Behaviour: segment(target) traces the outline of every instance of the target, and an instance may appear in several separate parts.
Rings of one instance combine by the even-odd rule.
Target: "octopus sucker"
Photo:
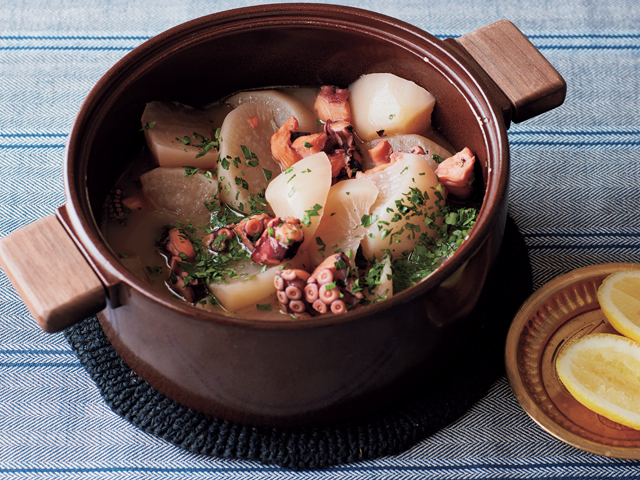
[[[284,269],[274,277],[274,284],[277,290],[276,295],[280,305],[281,310],[286,313],[301,313],[307,311],[311,311],[309,304],[304,301],[304,293],[306,283],[310,275],[307,271],[300,269]]]

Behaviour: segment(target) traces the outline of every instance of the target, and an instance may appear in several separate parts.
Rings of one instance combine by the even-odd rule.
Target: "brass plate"
[[[589,333],[617,333],[609,323],[600,309],[597,299],[597,290],[605,277],[617,271],[627,269],[640,270],[640,263],[609,263],[581,268],[554,279],[531,295],[516,314],[507,337],[505,357],[507,378],[517,399],[531,418],[545,430],[560,440],[585,451],[604,456],[628,459],[640,459],[640,432],[609,420],[591,411],[575,400],[560,381],[556,372],[555,363],[559,353],[568,345]]]

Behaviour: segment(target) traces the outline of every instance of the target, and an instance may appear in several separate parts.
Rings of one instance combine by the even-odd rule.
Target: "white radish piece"
[[[371,140],[383,135],[402,134],[424,134],[431,128],[431,114],[435,105],[435,98],[426,90],[413,82],[388,73],[375,73],[362,76],[349,86],[350,94],[349,100],[352,111],[353,125],[360,138],[364,140]]]
[[[254,263],[250,260],[245,260],[237,265],[237,271],[242,273],[240,277],[230,278],[226,282],[210,282],[208,286],[210,291],[227,311],[232,312],[250,305],[258,303],[275,293],[274,277],[282,270],[285,265],[290,265],[285,268],[299,268],[306,269],[310,267],[307,255],[299,254],[292,259],[283,261],[280,265],[269,266],[261,272],[264,266]]]
[[[305,158],[294,164],[277,177],[271,181],[266,191],[266,199],[271,206],[276,216],[282,217],[291,216],[301,220],[304,239],[299,251],[304,251],[313,239],[317,228],[323,216],[329,190],[331,186],[331,165],[327,156],[323,151]]]
[[[316,118],[312,111],[301,101],[293,96],[277,90],[260,90],[254,91],[240,92],[226,99],[226,103],[235,107],[245,103],[254,103],[268,106],[273,109],[274,118],[279,128],[290,116],[295,116],[299,124],[299,132],[314,133],[317,131]]]
[[[372,161],[368,151],[381,141],[386,139],[392,148],[394,153],[405,152],[409,152],[412,147],[416,146],[420,146],[425,152],[424,158],[433,170],[435,171],[438,165],[431,155],[437,155],[443,159],[449,158],[453,155],[446,149],[429,139],[423,136],[415,134],[398,134],[396,135],[386,136],[365,142],[361,147],[361,151],[363,155],[363,167],[365,171],[375,166]]]
[[[316,266],[321,263],[324,259],[334,253],[343,252],[353,261],[355,257],[355,253],[367,232],[362,223],[362,217],[369,212],[378,195],[378,188],[367,177],[340,181],[330,188],[324,210],[324,214],[315,233],[315,241],[311,243],[308,250],[312,263]]]
[[[435,236],[436,231],[425,224],[426,216],[436,224],[442,224],[442,217],[434,216],[440,206],[444,206],[444,191],[435,173],[420,155],[404,153],[402,159],[383,170],[366,176],[379,188],[379,195],[371,210],[371,225],[366,236],[361,243],[366,258],[382,258],[389,251],[393,259],[403,257],[407,252],[411,252],[418,242],[421,234],[426,233],[430,236]]]
[[[180,168],[171,168],[159,167],[141,175],[140,179],[145,197],[156,207],[167,211],[181,217],[208,216],[213,209],[212,204],[220,205],[217,199],[218,187],[218,180],[208,171],[198,171],[194,174],[189,175],[190,171]]]
[[[189,166],[205,168],[215,168],[218,151],[210,146],[204,155],[198,156],[205,150],[205,146],[214,140],[215,116],[208,112],[175,102],[166,102],[155,101],[147,103],[141,119],[141,123],[148,147],[159,166],[164,167],[178,167]]]
[[[270,138],[277,129],[272,110],[268,106],[251,103],[244,103],[228,114],[223,123],[220,134],[220,162],[218,166],[219,190],[220,199],[235,209],[245,214],[250,213],[250,203],[251,195],[260,195],[262,190],[266,188],[270,179],[277,176],[281,171],[280,165],[271,156]]]

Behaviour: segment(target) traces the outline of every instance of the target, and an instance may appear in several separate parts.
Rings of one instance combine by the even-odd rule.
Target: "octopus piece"
[[[362,170],[362,159],[355,145],[353,127],[349,122],[341,120],[337,121],[327,120],[324,127],[325,132],[300,136],[294,140],[291,139],[296,133],[299,126],[296,118],[292,115],[270,138],[272,156],[279,162],[284,171],[288,168],[302,159],[319,152],[324,151],[329,156],[332,166],[332,175],[333,179],[352,178],[357,172]]]
[[[123,190],[115,189],[109,193],[106,202],[106,206],[108,218],[113,221],[123,223],[126,219],[130,212],[130,208],[126,206],[123,202],[125,198]]]
[[[311,305],[306,301],[304,293],[307,282],[310,275],[307,271],[300,269],[284,269],[274,277],[274,284],[276,288],[276,292],[280,307],[283,312],[288,313],[299,314],[305,312],[311,312]]]
[[[187,271],[185,273],[179,263],[183,261],[179,256],[173,256],[170,261],[169,265],[173,273],[168,279],[166,283],[172,291],[185,300],[191,303],[196,302],[196,294],[193,288],[198,284],[197,280],[191,280],[186,284],[184,279],[187,275]]]
[[[173,228],[169,230],[167,240],[165,246],[166,249],[171,255],[191,261],[195,259],[196,253],[191,240],[185,232],[177,228]]]
[[[327,147],[330,151],[339,148],[344,149],[350,156],[355,151],[355,147],[353,130],[353,126],[349,123],[345,121],[338,121],[334,122],[329,120],[325,123],[324,130],[328,138]]]
[[[463,150],[448,158],[439,164],[436,170],[436,174],[442,184],[450,194],[460,199],[465,199],[470,196],[473,188],[474,174],[473,169],[475,161],[475,157],[469,148],[465,147]]]
[[[266,264],[279,264],[285,259],[293,258],[304,239],[304,236],[300,220],[293,217],[277,217],[268,221],[265,225],[265,229],[260,237],[255,244],[255,249],[252,254],[252,259],[255,263]]]
[[[339,149],[327,155],[329,159],[331,166],[331,174],[333,179],[337,178],[340,174],[344,172],[348,164],[350,159],[346,153],[344,149]]]
[[[283,170],[290,167],[303,158],[301,155],[292,148],[292,144],[291,135],[298,131],[299,125],[298,121],[294,116],[290,116],[283,124],[270,138],[271,153],[275,160],[282,166]]]
[[[378,165],[374,167],[363,172],[357,172],[356,178],[365,178],[369,176],[384,170],[389,167],[393,165],[398,161],[402,159],[402,153],[391,153],[389,158],[389,162]]]
[[[355,173],[362,170],[362,158],[355,145],[354,139],[353,126],[349,123],[345,121],[341,121],[333,122],[329,120],[325,124],[324,129],[327,136],[327,140],[324,151],[326,152],[331,160],[332,156],[336,156],[336,159],[344,157],[344,164],[343,168],[334,174],[334,172],[337,168],[338,162],[332,161],[332,174],[334,178],[341,176],[348,178],[355,176]]]
[[[416,154],[421,155],[426,155],[426,153],[424,149],[419,145],[416,145],[411,148],[408,153]]]
[[[327,135],[324,133],[317,133],[315,134],[307,135],[299,137],[293,141],[292,146],[293,150],[303,158],[305,158],[309,156],[323,151],[327,140]]]
[[[316,97],[314,104],[314,108],[317,114],[318,118],[324,122],[329,121],[339,121],[343,120],[347,122],[351,123],[351,108],[348,99],[350,92],[347,90],[339,89],[329,86],[322,86],[320,91]]]
[[[389,142],[385,139],[378,142],[373,148],[368,151],[375,166],[384,165],[390,163],[390,157],[393,152],[392,148]]]
[[[266,228],[266,224],[273,218],[267,214],[256,214],[238,223],[238,224],[229,226],[238,236],[242,243],[251,253],[256,249],[256,243]]]
[[[360,292],[353,292],[354,283],[349,274],[348,259],[344,252],[327,257],[313,272],[307,280],[307,284],[304,289],[305,300],[310,304],[315,311],[321,314],[330,312],[336,314],[343,314],[350,308],[355,308],[365,296]]]
[[[223,227],[217,229],[203,239],[203,243],[208,246],[212,250],[216,252],[223,252],[227,250],[229,246],[229,241],[233,240],[235,236],[235,232],[229,227]]]

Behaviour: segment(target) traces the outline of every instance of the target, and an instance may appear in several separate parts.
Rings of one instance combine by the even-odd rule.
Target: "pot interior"
[[[144,137],[140,129],[140,119],[146,103],[155,100],[175,101],[194,106],[203,106],[240,90],[277,86],[316,86],[327,84],[345,88],[364,73],[390,72],[421,85],[435,96],[436,104],[433,114],[433,125],[458,151],[467,146],[476,154],[486,188],[485,204],[478,223],[487,217],[487,203],[500,203],[506,189],[506,179],[501,180],[500,193],[488,177],[489,166],[493,171],[492,177],[501,175],[504,154],[500,147],[504,126],[475,79],[446,45],[430,35],[401,22],[383,16],[348,8],[313,5],[254,7],[201,18],[163,33],[134,50],[109,71],[90,93],[78,117],[69,142],[67,173],[68,200],[80,215],[80,222],[99,252],[112,262],[116,257],[105,243],[99,230],[105,198],[135,153],[144,147]],[[465,244],[460,250],[473,248]],[[478,224],[474,232],[482,229]]]

